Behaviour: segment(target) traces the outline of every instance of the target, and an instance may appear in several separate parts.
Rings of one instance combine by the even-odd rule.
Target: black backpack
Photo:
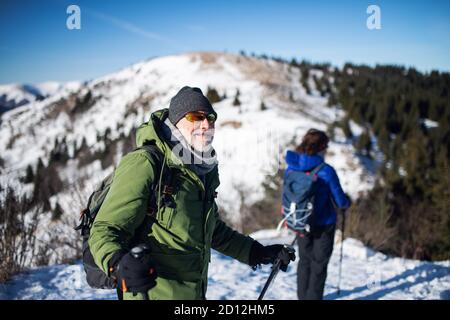
[[[314,218],[313,214],[314,210],[314,198],[317,187],[318,178],[317,173],[324,165],[322,162],[311,171],[301,171],[289,170],[286,174],[283,184],[282,201],[282,208],[283,220],[279,223],[279,229],[284,221],[288,228],[301,233],[306,232],[310,232],[314,224]]]
[[[115,280],[110,277],[97,266],[90,250],[88,242],[91,227],[111,186],[114,176],[114,171],[98,185],[88,199],[86,208],[81,211],[80,217],[81,223],[74,229],[81,232],[82,240],[82,259],[87,282],[91,287],[101,289],[113,289],[117,287]],[[157,195],[159,198],[160,206],[174,207],[175,203],[172,197],[173,191],[173,174],[171,169],[167,168],[162,172],[161,164],[164,160],[160,150],[153,144],[146,144],[134,150],[143,149],[156,159],[157,171],[164,175],[161,177],[162,189],[162,196],[157,194],[158,186],[157,181],[152,185],[149,197],[149,201],[147,217],[144,221],[141,227],[151,228],[151,223],[156,220],[156,213],[158,209],[157,200]]]

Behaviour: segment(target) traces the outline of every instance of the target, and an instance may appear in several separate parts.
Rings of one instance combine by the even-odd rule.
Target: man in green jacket
[[[92,226],[89,239],[89,245],[96,264],[106,273],[117,280],[119,291],[125,299],[205,299],[211,248],[251,266],[273,263],[276,258],[286,253],[282,245],[264,246],[251,238],[231,229],[220,219],[215,199],[219,180],[216,156],[211,144],[214,134],[214,125],[217,115],[208,100],[199,88],[183,87],[171,100],[169,108],[153,112],[150,121],[138,127],[136,138],[137,146],[154,145],[162,157],[157,157],[140,148],[124,156],[116,169],[111,187]],[[145,254],[137,259],[129,250],[137,243],[145,243]],[[151,209],[152,197],[155,193],[157,206]]]

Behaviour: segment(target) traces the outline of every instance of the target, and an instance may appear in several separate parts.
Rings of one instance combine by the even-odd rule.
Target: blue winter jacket
[[[330,165],[326,164],[318,171],[318,181],[317,190],[314,201],[314,208],[315,224],[319,226],[334,224],[336,223],[336,212],[333,203],[333,201],[338,208],[347,208],[350,204],[350,203],[343,191],[335,170]],[[300,171],[310,171],[320,164],[324,162],[324,158],[319,155],[310,155],[294,152],[296,151],[287,151],[286,158],[286,162],[288,166],[285,173],[285,177],[289,170]]]

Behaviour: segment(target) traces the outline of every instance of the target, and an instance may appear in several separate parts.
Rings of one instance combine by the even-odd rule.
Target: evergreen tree
[[[335,130],[337,126],[338,123],[334,121],[335,122],[333,122],[327,126],[327,131],[326,131],[329,138],[332,142],[335,138]]]
[[[32,183],[34,180],[34,173],[32,168],[31,165],[28,165],[26,171],[26,175],[23,182],[26,183]]]
[[[268,110],[267,109],[267,108],[264,102],[262,101],[261,100],[260,109],[262,111]]]
[[[221,98],[216,89],[208,86],[206,97],[207,97],[211,104],[213,104],[221,101]]]
[[[362,154],[370,158],[371,158],[371,154],[372,144],[370,136],[370,134],[368,130],[364,130],[357,140],[355,148]]]
[[[303,61],[300,68],[301,72],[300,82],[306,91],[306,92],[309,96],[311,93],[311,89],[308,83],[309,75],[309,67],[303,64]]]
[[[330,90],[330,94],[327,101],[327,106],[332,107],[332,106],[336,106],[338,103],[337,99],[336,94],[331,91],[331,88]]]
[[[334,80],[328,102],[329,105],[340,105],[347,114],[349,118],[366,129],[354,143],[359,153],[370,156],[372,152],[370,132],[374,134],[380,151],[384,154],[384,162],[378,173],[378,181],[388,196],[385,200],[374,188],[367,196],[367,203],[375,206],[378,202],[385,201],[393,213],[386,227],[391,228],[396,235],[382,246],[385,252],[413,257],[449,259],[450,228],[447,205],[449,185],[445,164],[449,162],[450,146],[450,102],[448,94],[450,74],[435,72],[428,74],[422,74],[411,68],[407,70],[401,67],[378,64],[375,68],[346,64],[342,70],[335,69],[332,74]],[[438,124],[431,127],[425,124],[426,118],[434,121]],[[366,222],[374,228],[380,228],[369,218]],[[371,240],[367,238],[366,244],[374,239],[376,233],[382,234],[382,230],[376,230]]]
[[[296,60],[297,59],[293,58],[292,59],[290,63],[290,65],[294,67],[298,67],[299,65]]]
[[[51,219],[53,221],[61,220],[60,219],[63,213],[63,211],[59,203],[60,202],[56,202],[55,208],[52,210],[52,214]]]
[[[233,102],[233,106],[237,106],[240,107],[241,105],[241,103],[239,99],[240,93],[239,89],[237,89],[235,97]]]
[[[351,139],[353,138],[353,134],[349,123],[349,119],[350,118],[346,117],[342,119],[341,123],[341,127],[343,131],[345,136],[347,139]]]

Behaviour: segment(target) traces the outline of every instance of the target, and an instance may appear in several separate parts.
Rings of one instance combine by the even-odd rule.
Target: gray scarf
[[[201,178],[214,169],[217,165],[216,151],[212,147],[206,152],[200,152],[194,149],[186,140],[183,135],[171,121],[167,118],[162,125],[162,131],[164,137],[171,147],[174,153],[184,164],[189,165],[192,170]]]

